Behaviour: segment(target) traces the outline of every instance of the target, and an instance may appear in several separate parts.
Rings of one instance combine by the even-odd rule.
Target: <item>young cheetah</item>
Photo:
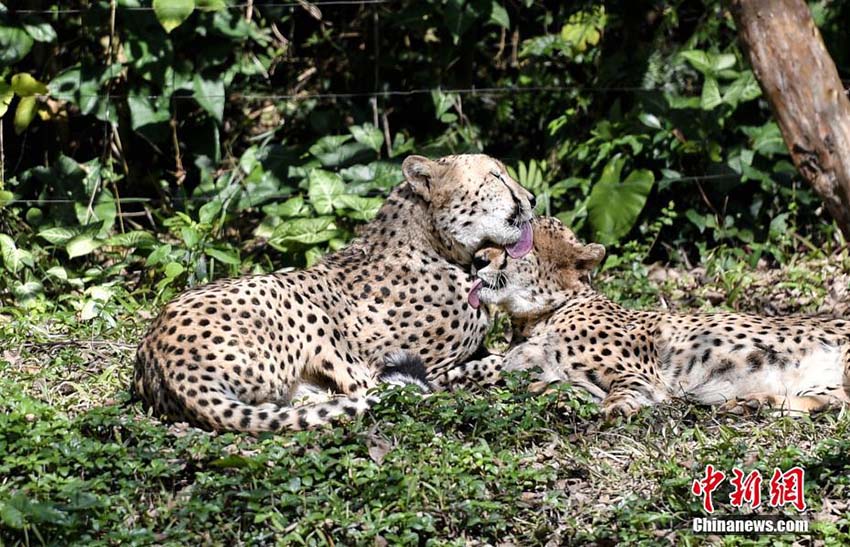
[[[625,309],[590,288],[587,275],[604,259],[605,249],[599,244],[581,244],[570,230],[551,217],[534,220],[534,251],[520,259],[511,259],[503,249],[488,246],[473,258],[478,278],[468,298],[474,308],[481,302],[504,307],[526,338],[503,357],[491,356],[481,361],[466,363],[444,373],[439,383],[457,386],[466,379],[482,384],[494,383],[502,370],[523,370],[540,367],[537,390],[552,382],[564,381],[583,388],[601,402],[605,416],[630,416],[645,406],[680,397],[702,404],[723,405],[724,411],[741,412],[763,406],[792,411],[814,411],[850,403],[850,323],[842,320],[798,317],[772,318],[732,313],[706,313],[686,314]]]
[[[487,241],[507,246],[516,257],[531,250],[533,197],[510,177],[501,163],[485,155],[458,155],[432,161],[418,155],[405,158],[402,168],[406,181],[395,189],[359,239],[307,270],[222,280],[186,291],[165,306],[138,348],[134,381],[135,391],[155,415],[211,429],[257,432],[309,428],[339,417],[361,413],[371,404],[366,396],[388,354],[399,350],[422,360],[429,374],[469,357],[481,344],[490,322],[485,312],[467,306],[463,298],[473,284],[467,268],[474,252]],[[291,401],[328,389],[340,395],[334,399],[293,408]]]

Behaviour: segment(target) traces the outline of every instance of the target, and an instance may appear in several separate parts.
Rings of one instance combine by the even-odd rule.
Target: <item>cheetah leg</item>
[[[738,397],[725,403],[719,407],[720,412],[742,415],[752,414],[760,410],[765,409],[782,413],[790,413],[795,412],[804,413],[828,410],[846,405],[849,401],[846,396],[842,397],[831,393],[824,393],[808,395],[797,395],[785,396],[764,392],[757,392]]]
[[[490,355],[480,360],[461,363],[441,372],[436,377],[429,379],[435,391],[453,391],[459,389],[473,389],[491,386],[497,383],[501,377],[500,373],[504,357],[499,355]]]

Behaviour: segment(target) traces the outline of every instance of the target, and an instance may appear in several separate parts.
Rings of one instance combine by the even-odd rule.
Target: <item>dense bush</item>
[[[311,263],[354,236],[356,225],[374,215],[388,189],[400,181],[399,160],[412,151],[434,155],[478,149],[506,160],[520,181],[541,197],[541,211],[556,214],[587,236],[612,246],[612,265],[623,242],[638,240],[653,258],[694,260],[718,242],[737,246],[755,263],[768,249],[781,259],[782,248],[825,239],[833,232],[811,191],[798,181],[778,131],[736,44],[731,18],[719,2],[519,2],[444,0],[360,3],[257,2],[239,5],[223,0],[20,1],[0,9],[0,109],[3,125],[4,178],[0,192],[0,241],[5,271],[0,278],[3,299],[43,306],[43,295],[64,297],[90,318],[113,296],[115,283],[162,299],[184,285],[216,276]],[[847,8],[837,2],[816,2],[812,7],[832,50],[846,42],[840,23]],[[835,50],[841,70],[847,67],[846,52]]]

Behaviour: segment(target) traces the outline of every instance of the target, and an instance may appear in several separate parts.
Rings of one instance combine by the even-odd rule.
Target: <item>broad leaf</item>
[[[593,187],[587,202],[588,216],[598,241],[604,244],[613,244],[629,232],[643,209],[654,182],[653,172],[646,170],[634,170],[623,182],[619,181],[626,160],[618,156],[607,164],[599,181]]]
[[[723,102],[721,97],[717,80],[712,77],[706,77],[703,87],[701,97],[701,108],[704,110],[712,110]]]
[[[89,254],[101,246],[102,242],[95,239],[93,235],[89,234],[82,234],[70,240],[65,246],[67,252],[70,258],[73,258]]]
[[[285,221],[276,227],[269,241],[273,246],[277,246],[283,243],[294,242],[311,245],[331,240],[338,235],[333,217],[315,217],[317,218],[294,219]]]
[[[366,123],[359,126],[350,126],[349,130],[352,134],[357,142],[367,146],[377,152],[381,150],[384,140],[382,132],[372,124]]]
[[[0,66],[12,66],[25,57],[31,50],[34,42],[32,37],[24,30],[20,28],[11,26],[6,26],[0,23]]]
[[[191,14],[194,10],[195,6],[194,0],[153,0],[153,8],[157,18],[168,34],[185,21]]]
[[[15,133],[18,135],[22,134],[28,127],[37,114],[38,106],[36,96],[30,96],[28,97],[22,97],[19,101],[15,113],[13,123]]]
[[[502,4],[494,0],[492,4],[490,15],[490,22],[506,29],[510,29],[510,19],[507,11]]]
[[[345,214],[348,217],[357,220],[367,221],[371,220],[376,216],[384,201],[383,198],[373,197],[365,197],[343,194],[336,199],[336,205],[351,210]]]
[[[202,74],[196,73],[193,79],[193,86],[194,94],[193,96],[200,106],[205,110],[220,124],[222,123],[225,103],[225,87],[224,82],[220,79],[209,80],[200,75]]]
[[[318,169],[313,169],[309,175],[309,184],[308,189],[310,202],[317,213],[321,215],[329,214],[333,211],[337,198],[345,192],[345,186],[338,174]]]
[[[11,77],[11,86],[13,91],[18,95],[22,97],[29,97],[35,95],[43,95],[49,93],[48,87],[34,78],[34,77],[27,73],[18,73]]]
[[[240,265],[241,262],[237,253],[233,251],[228,251],[211,248],[206,248],[204,251],[206,255],[223,263],[233,265]]]

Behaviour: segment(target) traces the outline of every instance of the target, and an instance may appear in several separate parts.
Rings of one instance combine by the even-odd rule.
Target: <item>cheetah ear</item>
[[[601,263],[605,256],[606,250],[603,245],[595,243],[585,245],[581,245],[578,249],[576,257],[576,266],[578,270],[591,271]]]
[[[405,158],[402,165],[402,169],[405,179],[416,194],[420,195],[424,199],[429,203],[431,199],[432,181],[435,178],[437,163],[425,157],[417,155],[412,155]]]

